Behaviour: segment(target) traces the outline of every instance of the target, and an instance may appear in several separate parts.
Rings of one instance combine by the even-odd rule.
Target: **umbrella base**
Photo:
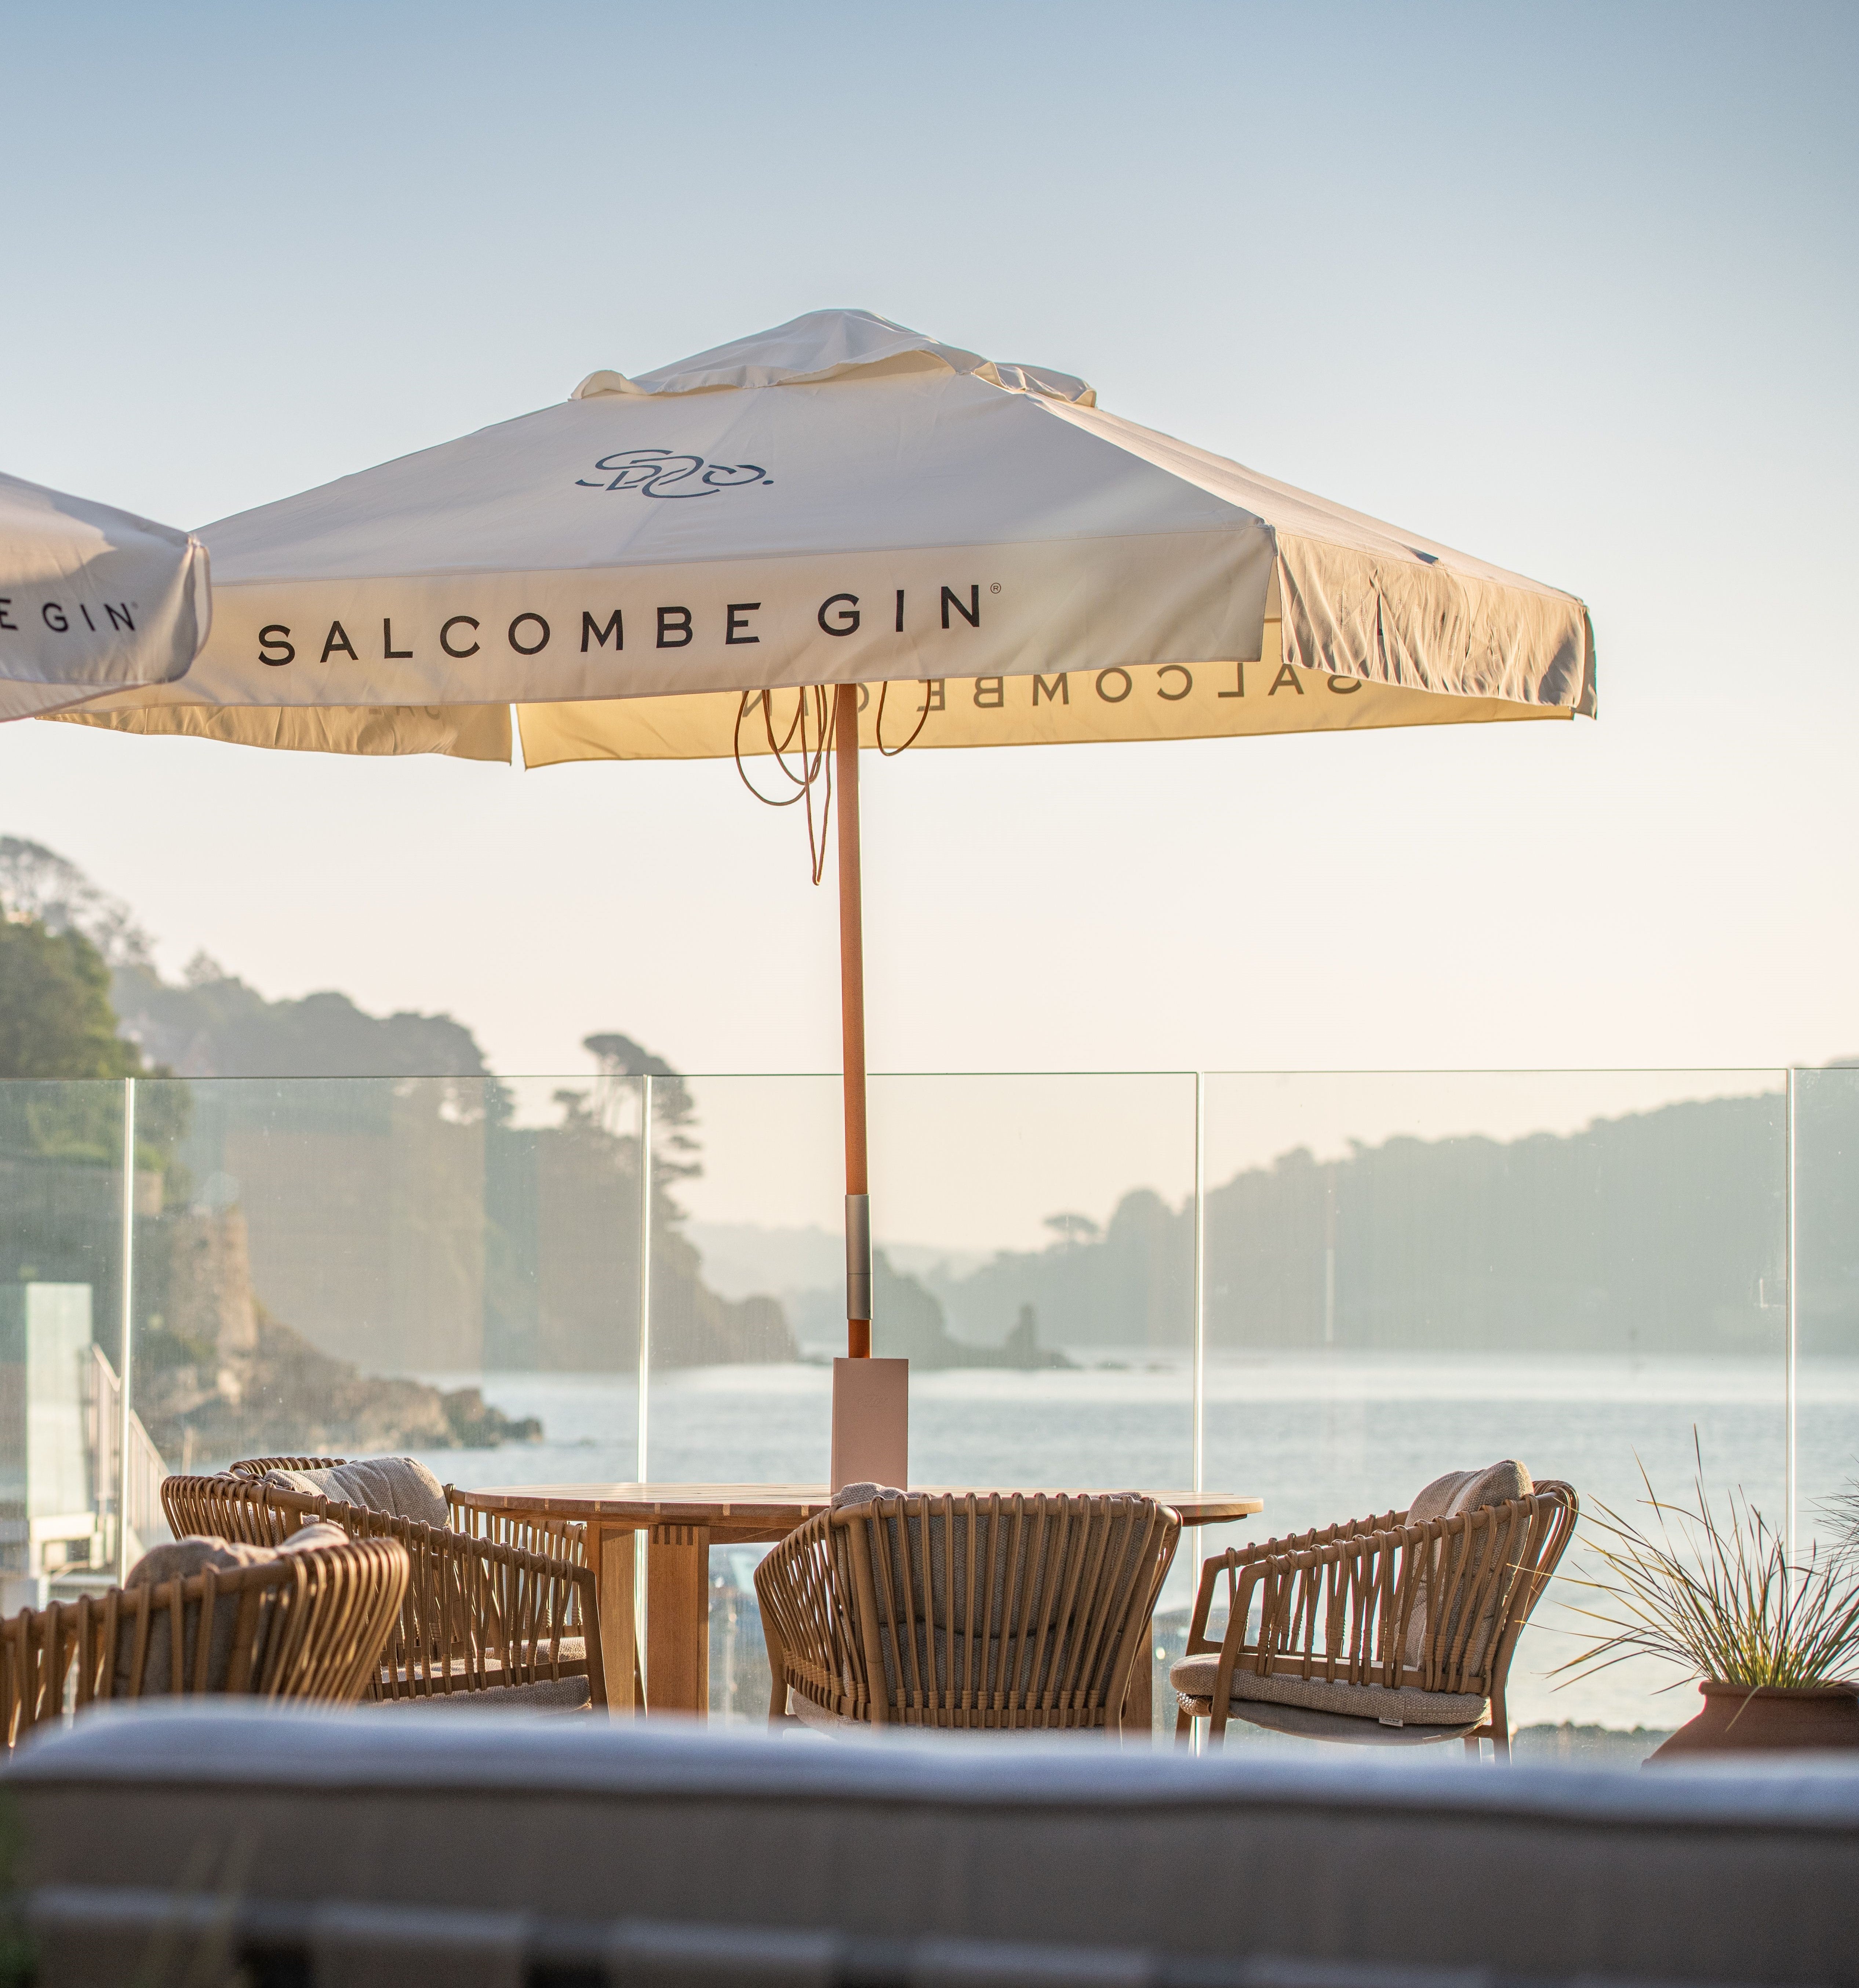
[[[833,1361],[830,1487],[835,1493],[846,1484],[866,1482],[908,1489],[909,1361],[904,1358],[841,1358]]]

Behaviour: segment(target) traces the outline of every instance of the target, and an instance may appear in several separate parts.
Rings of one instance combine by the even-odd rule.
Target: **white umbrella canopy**
[[[1351,512],[1104,411],[1082,380],[1040,368],[993,363],[860,311],[825,311],[635,379],[597,371],[565,402],[203,528],[215,560],[215,629],[185,684],[112,703],[169,708],[123,721],[128,727],[342,751],[509,755],[507,706],[518,705],[526,764],[590,756],[710,756],[755,749],[755,727],[739,727],[745,692],[830,683],[929,685],[890,705],[924,747],[1196,736],[1592,714],[1594,653],[1586,612],[1576,598]]]
[[[0,474],[0,720],[46,714],[120,688],[166,684],[184,675],[208,632],[210,615],[208,556],[201,543],[188,534],[118,509]]]
[[[62,716],[73,722],[306,749],[510,758],[512,707],[527,766],[590,758],[716,757],[797,748],[801,779],[837,768],[847,1138],[848,1344],[868,1354],[870,1283],[857,817],[858,749],[1201,737],[1594,715],[1596,667],[1590,617],[1577,598],[1329,502],[1104,411],[1083,381],[1047,369],[992,362],[861,311],[823,311],[637,378],[597,371],[565,402],[203,528],[215,566],[214,633],[185,682],[120,695]],[[850,1361],[836,1374],[833,1479],[904,1483],[901,1381]]]

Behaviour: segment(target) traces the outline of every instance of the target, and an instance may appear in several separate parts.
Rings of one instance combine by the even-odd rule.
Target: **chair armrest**
[[[1185,1654],[1192,1655],[1219,1647],[1207,1638],[1205,1632],[1215,1586],[1222,1572],[1229,1576],[1229,1594],[1242,1570],[1286,1561],[1297,1554],[1336,1543],[1375,1540],[1404,1526],[1406,1513],[1391,1511],[1296,1534],[1241,1543],[1204,1560]]]
[[[330,1505],[323,1514],[358,1537],[390,1536],[401,1540],[410,1555],[411,1573],[400,1635],[390,1652],[393,1675],[411,1689],[423,1679],[428,1689],[529,1682],[586,1669],[594,1702],[606,1702],[594,1575],[586,1566],[505,1543],[350,1507]],[[561,1643],[576,1632],[584,1643],[583,1659],[563,1658]]]
[[[1221,1704],[1228,1702],[1232,1673],[1243,1664],[1262,1675],[1292,1659],[1303,1675],[1321,1675],[1327,1681],[1397,1685],[1401,1682],[1405,1639],[1416,1597],[1415,1561],[1401,1550],[1410,1542],[1408,1528],[1345,1530],[1319,1543],[1290,1544],[1278,1550],[1236,1550],[1227,1569],[1230,1603],[1215,1688]],[[1256,1636],[1248,1640],[1254,1593],[1260,1607]]]
[[[449,1484],[444,1486],[450,1527],[468,1537],[493,1540],[582,1565],[586,1565],[586,1523],[552,1516],[540,1512],[485,1506],[472,1503],[472,1494]]]

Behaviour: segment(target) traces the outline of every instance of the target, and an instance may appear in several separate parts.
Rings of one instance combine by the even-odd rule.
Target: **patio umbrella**
[[[187,682],[74,713],[82,722],[277,746],[508,759],[513,705],[526,766],[589,758],[777,756],[808,806],[837,766],[847,1146],[848,1354],[869,1354],[870,1310],[857,789],[858,749],[1149,739],[1593,715],[1596,698],[1592,628],[1579,600],[1298,490],[1101,410],[1083,380],[1042,367],[992,362],[861,311],[824,311],[638,377],[594,372],[563,403],[204,527],[217,572],[215,631]]]
[[[184,674],[208,631],[210,612],[207,553],[200,542],[188,534],[120,510],[0,474],[0,720],[46,714],[117,688],[173,681]]]

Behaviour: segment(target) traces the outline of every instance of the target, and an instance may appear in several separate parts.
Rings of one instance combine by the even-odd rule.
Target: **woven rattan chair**
[[[1144,1496],[963,1494],[897,1496],[823,1513],[799,1527],[765,1557],[755,1574],[774,1682],[771,1723],[783,1719],[789,1698],[802,1723],[829,1726],[888,1724],[958,1729],[1117,1728],[1135,1666],[1146,1655],[1147,1625],[1179,1537],[1179,1516]]]
[[[34,1726],[94,1704],[150,1696],[211,1692],[339,1706],[358,1702],[375,1677],[408,1586],[409,1558],[399,1542],[380,1539],[309,1549],[255,1565],[121,1589],[19,1614],[0,1625],[0,1733],[9,1748]]]
[[[1214,1743],[1222,1742],[1229,1716],[1304,1737],[1361,1743],[1423,1743],[1462,1737],[1471,1754],[1489,1737],[1499,1760],[1509,1756],[1506,1682],[1516,1641],[1573,1534],[1579,1501],[1567,1484],[1546,1481],[1526,1496],[1411,1525],[1400,1511],[1232,1549],[1205,1562],[1185,1655],[1170,1668],[1178,1702],[1178,1737],[1186,1740],[1197,1717],[1207,1718]],[[1224,1575],[1227,1591],[1227,1625],[1218,1641],[1206,1633],[1215,1588]]]
[[[283,1488],[252,1475],[246,1472],[205,1477],[170,1477],[162,1483],[163,1506],[176,1533],[204,1533],[261,1545],[278,1545],[300,1525],[327,1519],[357,1539],[395,1538],[407,1549],[411,1570],[399,1621],[367,1696],[376,1701],[430,1700],[492,1690],[522,1693],[508,1702],[566,1706],[581,1699],[598,1707],[607,1703],[593,1576],[584,1564]],[[320,1467],[329,1459],[296,1460],[293,1468]]]

